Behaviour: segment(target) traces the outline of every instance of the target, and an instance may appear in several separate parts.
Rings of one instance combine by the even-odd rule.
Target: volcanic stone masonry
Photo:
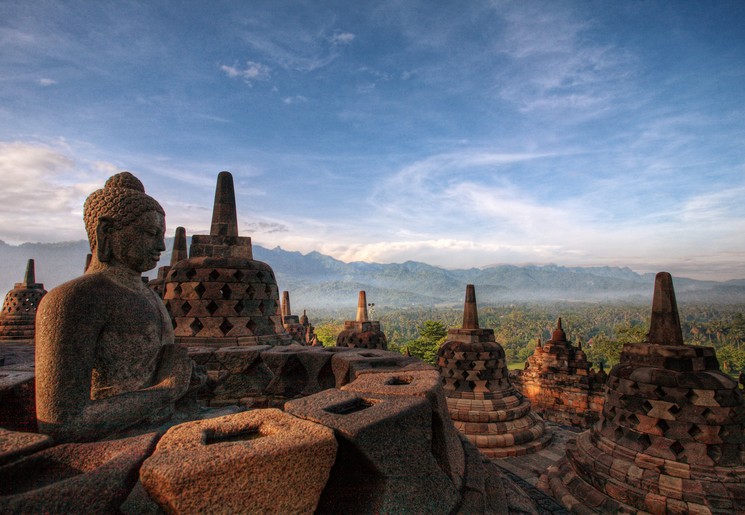
[[[438,351],[438,366],[447,399],[448,410],[455,426],[462,433],[488,457],[497,458],[526,454],[542,449],[551,441],[551,434],[540,417],[531,411],[530,401],[523,397],[510,383],[504,350],[495,340],[493,329],[479,329],[478,316],[474,285],[467,285],[462,329],[452,328],[448,330],[447,339]]]
[[[176,341],[187,346],[288,345],[293,340],[283,327],[279,299],[279,292],[274,274],[269,265],[253,259],[251,238],[238,236],[237,219],[233,178],[229,172],[221,172],[218,176],[210,235],[193,235],[188,258],[173,264],[165,279],[164,301],[173,321]]]
[[[35,264],[33,259],[28,259],[24,282],[16,283],[13,289],[8,292],[5,298],[0,315],[0,341],[28,340],[33,343],[35,332],[35,318],[39,302],[47,292],[42,283],[36,283],[35,276]]]
[[[634,513],[638,511],[657,513],[741,513],[745,506],[745,405],[736,381],[720,371],[714,348],[684,345],[671,275],[662,271],[656,276],[649,335],[645,344],[624,344],[619,364],[609,373],[607,393],[601,419],[592,429],[583,433],[567,446],[565,457],[542,478],[541,486],[574,513]]]
[[[282,320],[284,328],[290,335],[295,343],[302,345],[306,345],[306,326],[303,325],[297,315],[292,315],[290,302],[289,291],[283,291],[281,310],[282,310]]]
[[[511,381],[531,402],[533,410],[543,418],[560,424],[577,426],[586,429],[599,419],[604,399],[604,384],[608,377],[602,368],[596,373],[591,367],[592,363],[588,362],[581,346],[581,341],[576,348],[567,339],[562,326],[562,319],[559,318],[551,339],[543,344],[539,341],[534,353],[526,362],[525,370],[511,372]]]
[[[344,325],[344,329],[337,337],[337,347],[350,347],[387,350],[387,339],[381,328],[379,321],[370,321],[368,316],[366,295],[366,291],[359,291],[358,304],[356,317],[356,321],[345,321]]]

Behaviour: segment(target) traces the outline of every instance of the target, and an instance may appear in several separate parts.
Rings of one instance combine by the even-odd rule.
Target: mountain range
[[[280,290],[290,290],[293,311],[355,307],[359,290],[366,290],[368,301],[379,307],[437,306],[458,305],[462,302],[466,284],[475,284],[479,304],[503,304],[533,302],[611,302],[620,301],[646,304],[651,300],[654,275],[637,273],[626,267],[567,267],[555,265],[498,265],[489,267],[451,270],[412,261],[390,264],[356,262],[346,263],[316,252],[305,254],[276,248],[270,249],[253,244],[254,259],[268,263],[274,270]],[[22,281],[27,259],[34,258],[36,263],[36,281],[44,284],[47,290],[82,273],[88,248],[87,241],[55,243],[26,243],[16,246],[0,242],[0,293],[8,291],[14,283]],[[745,303],[745,279],[717,282],[674,277],[676,293],[680,302]],[[161,264],[169,264],[172,244],[171,238],[166,242],[169,250],[162,255]]]

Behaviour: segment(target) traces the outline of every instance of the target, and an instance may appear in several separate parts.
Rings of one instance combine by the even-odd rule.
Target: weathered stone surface
[[[459,503],[460,497],[457,488],[439,466],[432,452],[432,411],[430,403],[424,398],[365,395],[336,390],[330,390],[285,403],[287,413],[319,423],[334,429],[339,445],[338,456],[318,506],[319,512],[342,512],[375,513],[400,511],[402,506],[410,506],[419,512],[448,513]]]
[[[567,447],[565,458],[548,471],[546,483],[555,497],[569,509],[580,513],[641,510],[655,513],[727,513],[745,506],[745,463],[742,452],[745,439],[745,404],[736,382],[720,371],[712,348],[687,346],[677,342],[681,327],[671,327],[679,320],[670,274],[657,275],[652,313],[652,328],[647,343],[625,345],[618,365],[610,373],[602,419],[591,429]]]
[[[37,430],[35,402],[35,378],[33,362],[0,367],[0,426],[9,429],[28,432]]]
[[[171,429],[160,441],[156,451],[143,465],[140,475],[142,483],[150,497],[168,512],[179,513],[236,513],[241,512],[260,513],[312,513],[315,509],[336,457],[336,442],[333,431],[320,425],[297,418],[276,409],[252,411],[209,420],[186,423]]]
[[[362,395],[367,394],[424,397],[430,404],[432,411],[432,451],[443,471],[447,474],[458,489],[462,486],[465,469],[463,447],[457,431],[451,422],[444,393],[441,387],[439,373],[434,370],[371,373],[360,375],[356,380],[342,388],[343,391],[355,392]]]
[[[124,172],[111,177],[103,188],[91,194],[85,202],[84,215],[93,257],[84,275],[53,289],[41,301],[37,315],[36,354],[36,408],[40,431],[51,435],[58,441],[92,440],[138,423],[166,419],[173,413],[176,401],[183,397],[191,385],[193,367],[184,350],[174,344],[170,320],[161,299],[142,282],[141,274],[156,265],[164,245],[165,218],[161,206],[145,193],[141,182],[131,174]]]
[[[359,292],[357,313],[355,321],[345,321],[344,329],[337,337],[337,347],[345,347],[387,350],[387,340],[384,333],[381,329],[379,321],[370,321],[367,308],[366,293],[364,290]]]
[[[543,448],[550,441],[551,435],[540,418],[530,411],[530,404],[510,383],[504,350],[495,340],[493,330],[479,328],[474,285],[467,285],[464,309],[463,328],[449,330],[447,339],[438,351],[438,367],[447,401],[448,409],[454,425],[463,434],[487,456],[496,458],[524,454]]]
[[[82,444],[65,444],[41,451],[11,463],[0,468],[0,511],[4,513],[116,513],[136,482],[139,467],[155,446],[158,437],[152,433],[141,436],[119,440]]]
[[[0,427],[0,465],[4,465],[21,457],[38,451],[51,446],[53,442],[50,437],[42,434],[25,432],[11,431]]]
[[[232,174],[222,171],[218,176],[210,235],[193,235],[188,259],[173,264],[165,279],[163,296],[167,310],[173,320],[176,342],[190,346],[289,345],[292,341],[291,335],[284,330],[280,309],[279,294],[274,273],[269,265],[253,259],[251,238],[238,236],[236,209]]]
[[[432,370],[433,367],[415,358],[407,357],[398,353],[380,350],[351,349],[346,352],[338,352],[333,354],[331,363],[336,380],[336,386],[340,387],[354,380],[359,376],[366,373],[374,373],[388,371],[419,370]]]
[[[551,339],[543,344],[539,341],[533,355],[528,358],[524,370],[510,372],[510,380],[520,392],[530,400],[532,409],[544,419],[567,425],[573,425],[583,428],[588,428],[599,419],[604,401],[604,386],[608,376],[600,365],[599,371],[595,372],[587,360],[580,343],[575,347],[567,338],[562,326],[562,321],[560,317]]]
[[[38,306],[46,291],[42,283],[36,283],[35,274],[35,264],[33,259],[29,258],[23,283],[16,283],[13,289],[7,293],[0,314],[0,342],[24,340],[33,340],[35,333],[35,319]]]

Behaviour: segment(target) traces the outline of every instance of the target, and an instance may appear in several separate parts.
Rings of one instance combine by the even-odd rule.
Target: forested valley
[[[580,341],[589,361],[596,367],[602,362],[607,370],[618,362],[623,343],[643,342],[649,327],[650,305],[572,303],[568,304],[519,304],[504,306],[479,306],[480,327],[494,329],[496,339],[504,348],[511,368],[519,368],[533,352],[539,339],[543,341],[549,340],[559,317],[569,340],[576,344]],[[745,369],[745,305],[681,304],[679,310],[684,340],[687,344],[711,346],[715,347],[721,370],[734,375]],[[373,308],[370,318],[380,321],[389,343],[389,350],[404,351],[434,364],[437,348],[446,338],[447,327],[461,327],[462,309],[452,308],[422,307],[402,309]],[[326,345],[333,345],[345,319],[354,319],[354,312],[341,311],[309,313],[319,339]]]

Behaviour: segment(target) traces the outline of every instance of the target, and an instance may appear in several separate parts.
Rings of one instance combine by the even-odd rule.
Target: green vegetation
[[[496,339],[504,348],[511,368],[521,368],[524,362],[533,352],[539,338],[543,341],[550,339],[558,317],[562,317],[564,329],[568,338],[575,343],[580,339],[589,360],[597,366],[601,361],[607,370],[618,362],[623,344],[643,342],[649,327],[650,306],[619,304],[604,305],[581,303],[544,305],[479,306],[479,319],[481,327],[494,328]],[[715,347],[722,371],[735,375],[745,368],[745,305],[681,304],[680,313],[684,340],[689,344]],[[446,340],[447,327],[460,327],[462,320],[462,309],[421,307],[402,309],[378,308],[377,316],[388,338],[389,349],[405,353],[407,349],[411,354],[434,364],[437,348]],[[335,313],[317,321],[316,332],[325,345],[333,345],[342,326],[339,314]]]

